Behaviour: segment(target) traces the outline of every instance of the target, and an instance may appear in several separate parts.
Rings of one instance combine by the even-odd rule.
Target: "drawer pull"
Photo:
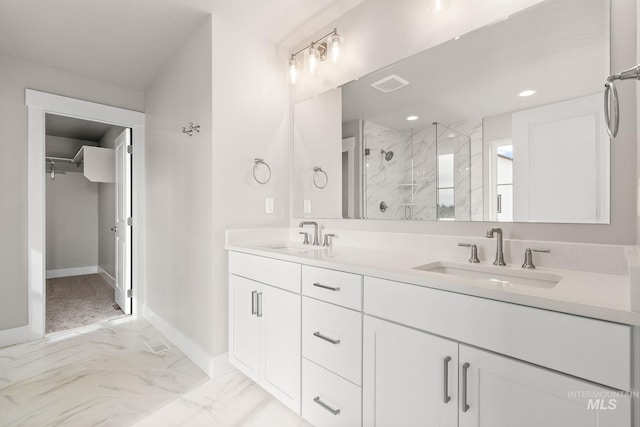
[[[251,314],[254,315],[257,313],[257,308],[256,310],[257,302],[256,304],[257,298],[257,291],[252,291],[252,310]]]
[[[318,331],[317,331],[313,333],[314,336],[331,343],[335,345],[340,344],[340,339],[333,339],[326,336],[322,334]]]
[[[334,415],[339,415],[341,411],[339,410],[341,409],[333,409],[332,407],[325,403],[321,401],[319,395],[312,400],[325,409],[330,412]]]
[[[444,403],[446,404],[452,399],[449,395],[448,387],[449,367],[449,361],[450,363],[452,357],[448,356],[444,358],[444,372],[443,377],[444,377],[443,381],[444,387],[443,385],[444,397]]]
[[[462,368],[462,412],[467,412],[470,407],[467,400],[468,377],[468,370],[470,366],[470,363],[465,363]]]
[[[314,284],[313,282],[313,286],[337,292],[340,291],[340,287],[334,287],[326,285],[324,285],[318,282],[315,282]]]

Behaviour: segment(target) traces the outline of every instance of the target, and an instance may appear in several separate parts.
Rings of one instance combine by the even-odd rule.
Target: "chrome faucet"
[[[306,225],[313,225],[314,227],[314,235],[312,245],[317,246],[321,245],[320,244],[319,239],[319,230],[317,222],[313,221],[304,221],[300,222],[299,227],[303,227]]]
[[[506,264],[504,260],[503,247],[503,233],[502,229],[497,227],[493,227],[488,229],[486,233],[486,238],[493,238],[496,234],[497,243],[496,256],[495,260],[492,264],[499,266],[505,266]]]

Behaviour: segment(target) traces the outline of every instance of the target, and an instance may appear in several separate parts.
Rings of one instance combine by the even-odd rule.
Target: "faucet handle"
[[[305,232],[299,232],[300,235],[304,235],[303,245],[308,245],[310,244],[309,239],[309,233]]]
[[[533,252],[551,253],[550,249],[548,249],[526,248],[525,253],[525,259],[523,264],[522,265],[523,268],[530,269],[534,269],[536,268],[533,262],[532,253]]]
[[[324,234],[323,242],[322,246],[326,247],[330,247],[332,244],[332,238],[337,236],[334,235],[336,234],[328,233],[326,234]]]
[[[471,249],[471,254],[469,259],[468,262],[473,263],[479,263],[478,255],[477,250],[477,245],[468,243],[458,243],[458,246],[463,247],[470,247]]]

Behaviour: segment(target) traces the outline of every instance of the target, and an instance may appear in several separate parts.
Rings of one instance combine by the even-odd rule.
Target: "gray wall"
[[[95,267],[98,263],[98,185],[86,179],[82,173],[68,172],[64,174],[57,174],[54,181],[46,177],[46,270],[52,270],[85,267]]]
[[[141,91],[125,88],[0,54],[0,68],[2,76],[0,80],[0,114],[2,118],[0,129],[0,193],[2,197],[2,208],[0,212],[0,232],[3,236],[0,240],[0,272],[2,272],[2,282],[0,288],[0,331],[25,325],[28,321],[27,232],[27,109],[25,105],[25,88],[29,88],[101,103],[140,111],[144,110],[144,97]]]
[[[540,224],[530,223],[499,223],[508,238],[523,239],[635,245],[637,241],[636,194],[636,89],[633,83],[623,82],[619,86],[621,116],[619,135],[611,144],[611,225]],[[348,31],[343,35],[346,40],[367,41],[371,46],[375,46],[375,52],[355,48],[350,51],[362,56],[356,66],[352,67],[356,74],[343,73],[342,80],[326,79],[322,82],[327,89],[346,82],[350,79],[370,72],[430,46],[439,37],[436,25],[430,30],[426,25],[419,31],[414,29],[414,14],[408,13],[379,16],[379,12],[389,5],[383,0],[369,0],[329,25],[327,28],[344,28]],[[393,221],[320,219],[324,225],[331,228],[346,229],[456,235],[482,235],[490,223],[482,222],[467,222]],[[611,0],[612,5],[611,28],[611,72],[617,72],[636,65],[636,2],[625,0]],[[477,6],[468,2],[462,6],[458,21],[446,25],[446,33],[456,35],[469,30],[469,21],[481,19],[468,17],[475,6],[499,13],[503,7],[503,16],[510,13],[507,8],[516,6],[516,2]],[[308,88],[295,88],[293,99],[303,99],[308,96]],[[401,9],[414,7],[410,0],[394,1],[394,8]],[[414,32],[380,31],[384,28],[409,28]],[[373,43],[378,34],[385,38],[379,43]],[[298,226],[295,218],[290,221],[290,226]]]
[[[115,234],[110,230],[115,224],[116,211],[115,188],[115,183],[98,183],[98,222],[97,226],[98,232],[98,266],[108,273],[111,277],[115,278]],[[113,126],[102,138],[98,145],[101,147],[115,149],[115,138],[122,132],[123,128]]]

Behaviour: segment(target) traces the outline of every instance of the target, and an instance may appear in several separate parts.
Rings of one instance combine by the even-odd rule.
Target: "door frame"
[[[28,303],[28,340],[40,339],[45,336],[46,266],[45,234],[46,230],[45,199],[45,171],[43,166],[45,154],[45,117],[46,113],[106,123],[132,129],[132,141],[135,146],[132,161],[132,215],[135,223],[132,229],[132,284],[133,290],[132,315],[137,316],[142,315],[144,298],[144,230],[145,206],[144,202],[145,140],[145,117],[144,113],[43,92],[30,89],[25,89],[25,102],[28,109],[28,271],[29,296]]]

